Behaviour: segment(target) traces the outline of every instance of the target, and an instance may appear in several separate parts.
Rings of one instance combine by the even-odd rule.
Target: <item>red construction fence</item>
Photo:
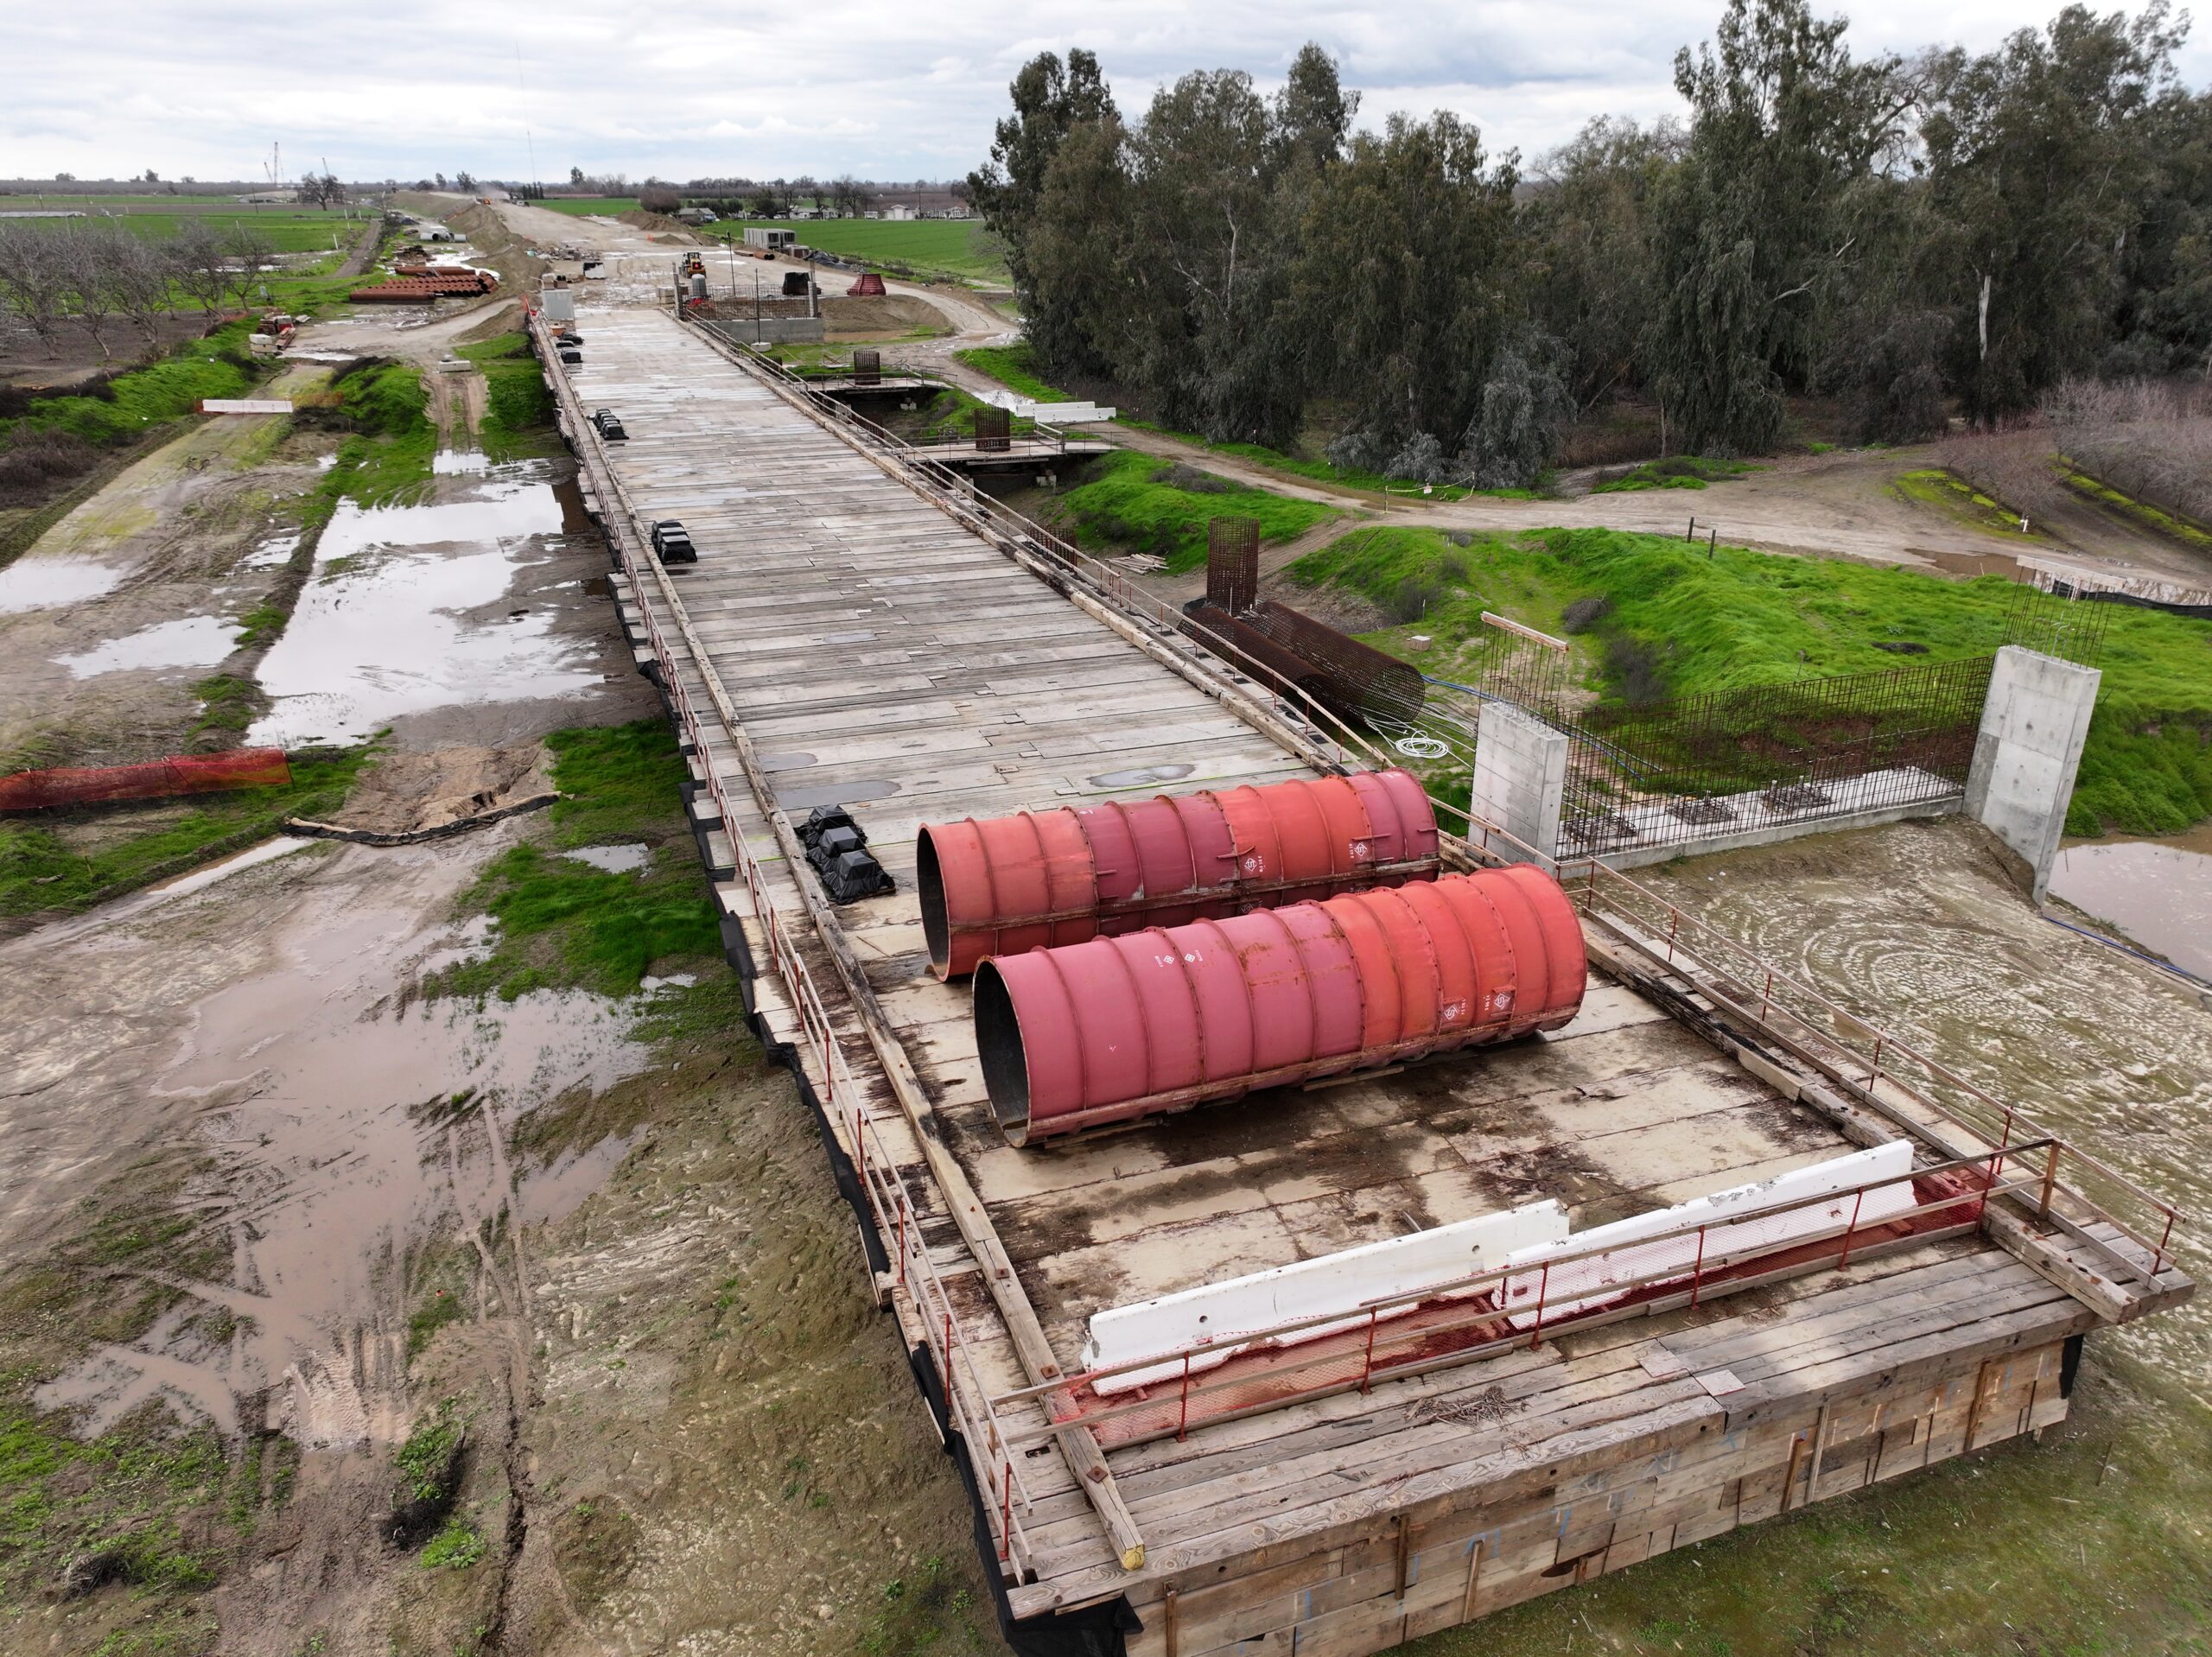
[[[0,812],[131,801],[289,784],[292,777],[283,749],[254,748],[171,758],[129,765],[89,768],[52,768],[0,777]]]

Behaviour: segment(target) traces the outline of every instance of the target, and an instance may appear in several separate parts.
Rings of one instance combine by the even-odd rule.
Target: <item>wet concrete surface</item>
[[[1947,820],[1808,838],[1758,850],[1695,858],[1636,876],[1851,1009],[1916,1044],[2192,1216],[2212,1216],[2212,1014],[2186,989],[2104,944],[2054,926],[2018,891],[1985,833],[1971,822]],[[2152,1363],[2202,1400],[2212,1400],[2212,1298],[2202,1293],[2182,1307],[2100,1335]],[[2212,1273],[2212,1224],[2200,1219],[2177,1228],[2176,1254],[2202,1285]]]

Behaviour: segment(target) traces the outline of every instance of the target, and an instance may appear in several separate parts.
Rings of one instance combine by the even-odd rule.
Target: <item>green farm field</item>
[[[108,216],[136,233],[154,240],[168,238],[188,221],[205,222],[220,232],[237,224],[251,225],[279,252],[330,251],[334,233],[342,248],[349,248],[359,235],[362,210],[357,207],[350,219],[344,208],[325,211],[288,206],[251,207],[226,196],[110,196],[16,195],[0,199],[0,212],[54,210],[85,213],[92,217]],[[78,220],[27,220],[62,228]]]

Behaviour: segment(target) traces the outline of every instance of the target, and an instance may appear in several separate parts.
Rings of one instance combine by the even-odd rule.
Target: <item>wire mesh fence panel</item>
[[[1602,705],[1554,712],[1554,721],[1571,735],[1561,820],[1562,854],[1586,855],[1726,836],[1775,826],[1942,801],[1963,789],[1989,681],[1993,658],[1980,657],[1864,674],[1752,687],[1639,706]]]

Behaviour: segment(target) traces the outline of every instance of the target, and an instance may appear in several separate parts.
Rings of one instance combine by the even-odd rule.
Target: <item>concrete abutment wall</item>
[[[1967,785],[1965,809],[2024,860],[2030,870],[2031,898],[2039,905],[2046,894],[2101,678],[2100,671],[2010,644],[1998,651]]]
[[[1498,826],[1546,856],[1558,855],[1569,737],[1511,703],[1491,702],[1481,711],[1472,778],[1471,806],[1475,816]],[[1525,860],[1516,848],[1503,844],[1491,848],[1513,860]]]

